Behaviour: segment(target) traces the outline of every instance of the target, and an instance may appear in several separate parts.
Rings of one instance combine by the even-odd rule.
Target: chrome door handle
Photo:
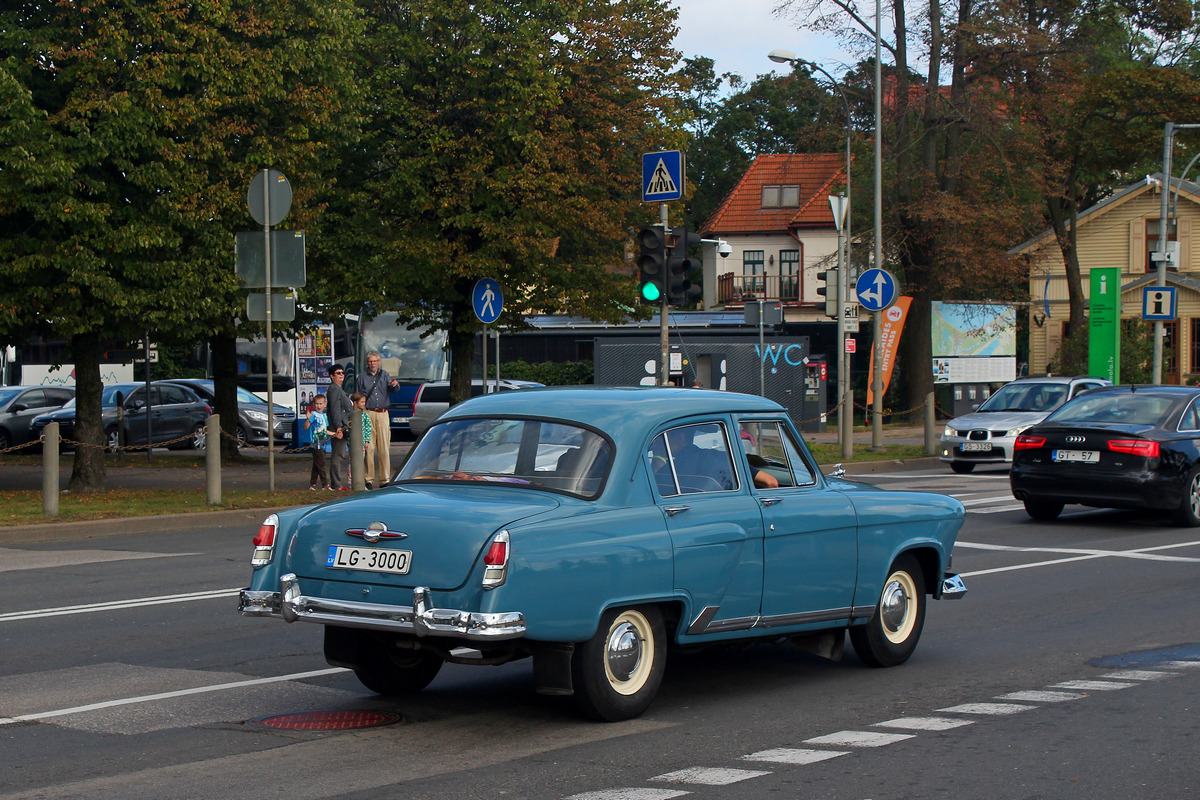
[[[669,506],[664,508],[664,510],[668,516],[672,517],[682,512],[689,510],[691,506]]]
[[[760,502],[765,506],[771,506],[779,503],[783,501],[783,498],[776,497],[774,498],[759,498]]]

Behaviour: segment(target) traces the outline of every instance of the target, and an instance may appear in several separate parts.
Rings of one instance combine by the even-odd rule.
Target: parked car
[[[438,417],[449,408],[450,390],[449,380],[424,383],[419,389],[414,402],[413,415],[410,420],[410,429],[412,434],[417,437],[421,436]],[[544,385],[536,382],[501,379],[499,388],[501,392],[527,388],[540,387]],[[470,396],[475,397],[485,393],[482,379],[473,379]],[[486,394],[495,391],[495,380],[488,380]]]
[[[69,387],[37,386],[0,386],[0,451],[27,443],[36,438],[32,426],[34,418],[51,410],[60,407],[74,396],[74,389]]]
[[[269,443],[267,406],[266,402],[248,390],[239,386],[236,391],[238,410],[238,424],[237,437],[239,446],[246,444],[265,446]],[[272,413],[275,431],[274,440],[279,444],[290,443],[293,437],[296,412],[282,405],[275,404]],[[172,379],[161,382],[184,386],[192,390],[211,407],[215,408],[215,388],[213,380],[201,379]]]
[[[756,640],[790,641],[832,658],[840,657],[846,631],[859,657],[872,666],[898,666],[912,655],[923,628],[927,596],[956,599],[967,590],[950,568],[952,547],[964,519],[961,503],[935,493],[891,491],[822,474],[783,407],[762,397],[725,392],[669,388],[561,387],[494,393],[457,404],[431,426],[387,488],[320,505],[280,511],[266,518],[253,541],[251,585],[239,594],[242,615],[322,624],[326,661],[352,669],[365,686],[384,695],[418,691],[434,679],[443,663],[496,664],[531,656],[537,691],[574,697],[584,713],[604,721],[641,715],[658,692],[669,647]]]
[[[1043,422],[1018,436],[1010,480],[1014,496],[1024,503],[1028,515],[1039,520],[1055,519],[1068,503],[1104,508],[1128,508],[1168,512],[1179,526],[1200,526],[1200,388],[1180,386],[1116,386],[1093,391],[1066,404]]]
[[[101,396],[103,429],[108,447],[115,450],[123,442],[125,446],[138,446],[147,444],[146,420],[149,413],[152,440],[155,445],[164,444],[171,449],[205,448],[205,422],[212,413],[211,407],[192,391],[182,386],[156,382],[151,385],[151,406],[146,405],[146,385],[142,383],[122,383],[105,385]],[[74,425],[76,417],[75,398],[58,410],[35,418],[33,422],[34,437],[40,436],[43,429],[51,421],[59,422],[61,439],[75,439]]]
[[[1045,419],[1052,411],[1083,392],[1112,384],[1109,380],[1091,376],[1061,377],[1046,376],[1021,378],[1006,384],[993,394],[973,412],[956,418],[947,423],[939,444],[940,460],[949,464],[955,473],[969,473],[980,463],[1012,463],[1014,441],[1021,432]]]

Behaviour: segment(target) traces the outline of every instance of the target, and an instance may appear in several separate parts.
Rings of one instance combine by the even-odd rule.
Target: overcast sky
[[[838,76],[845,70],[841,66],[848,58],[835,43],[825,37],[796,29],[793,23],[780,21],[772,17],[771,10],[777,0],[674,0],[680,11],[675,46],[686,57],[701,55],[714,59],[716,73],[733,72],[748,80],[773,70],[781,74],[788,69],[785,65],[774,64],[767,59],[767,53],[776,48],[789,49],[801,57],[814,61]]]

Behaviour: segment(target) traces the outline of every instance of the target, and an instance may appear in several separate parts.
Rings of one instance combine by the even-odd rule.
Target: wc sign
[[[1176,287],[1149,286],[1143,289],[1143,302],[1142,319],[1156,321],[1167,321],[1176,319]]]

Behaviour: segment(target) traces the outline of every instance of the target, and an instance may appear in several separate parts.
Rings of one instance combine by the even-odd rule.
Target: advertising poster
[[[901,336],[912,298],[905,296],[900,296],[896,303],[881,313],[881,344],[882,394],[886,396],[895,365]],[[874,384],[874,357],[872,349],[868,382],[867,405],[873,404],[874,400],[872,388]]]
[[[320,325],[300,336],[297,342],[298,371],[297,378],[297,395],[298,407],[302,413],[308,409],[317,395],[324,394],[330,382],[329,371],[333,361],[333,325]]]
[[[932,368],[936,384],[1010,382],[1016,377],[1016,306],[963,303],[934,302],[931,307]]]

